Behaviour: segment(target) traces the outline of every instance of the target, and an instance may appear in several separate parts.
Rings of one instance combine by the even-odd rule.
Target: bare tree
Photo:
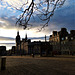
[[[16,25],[23,26],[25,30],[28,26],[32,26],[33,25],[29,24],[29,22],[31,18],[35,19],[35,14],[43,23],[44,21],[44,23],[39,31],[43,29],[44,27],[48,26],[48,24],[50,20],[51,17],[53,16],[55,9],[60,7],[64,4],[65,0],[25,0],[25,3],[19,8],[13,7],[16,9],[22,12],[22,13],[19,17],[16,23]]]

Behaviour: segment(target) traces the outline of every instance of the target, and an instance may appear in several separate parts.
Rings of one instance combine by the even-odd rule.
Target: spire
[[[19,35],[19,31],[17,31],[17,35]]]
[[[27,34],[26,32],[25,39],[26,41],[27,39]]]
[[[16,42],[17,47],[20,43],[20,38],[19,31],[17,31]]]

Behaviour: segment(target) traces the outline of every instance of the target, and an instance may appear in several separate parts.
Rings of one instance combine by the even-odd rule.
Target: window
[[[64,40],[64,38],[61,39]]]
[[[71,40],[73,40],[73,37],[71,37]]]
[[[66,41],[68,38],[69,37],[66,37]]]

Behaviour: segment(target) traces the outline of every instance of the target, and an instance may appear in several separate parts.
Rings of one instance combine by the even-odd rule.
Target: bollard
[[[0,71],[3,70],[7,69],[6,68],[6,57],[5,56],[1,56],[0,59]]]
[[[3,70],[7,69],[6,68],[6,46],[0,46],[0,71]]]
[[[5,70],[6,68],[6,57],[4,56],[2,56],[1,61],[1,70]]]
[[[1,70],[1,55],[0,57],[0,72]]]

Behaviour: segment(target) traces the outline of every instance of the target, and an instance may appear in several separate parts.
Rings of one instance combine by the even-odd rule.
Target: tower
[[[46,34],[45,36],[45,43],[46,41]]]
[[[25,36],[25,40],[27,41],[27,33]]]
[[[17,33],[16,40],[16,44],[17,46],[20,45],[20,39],[19,30]]]

